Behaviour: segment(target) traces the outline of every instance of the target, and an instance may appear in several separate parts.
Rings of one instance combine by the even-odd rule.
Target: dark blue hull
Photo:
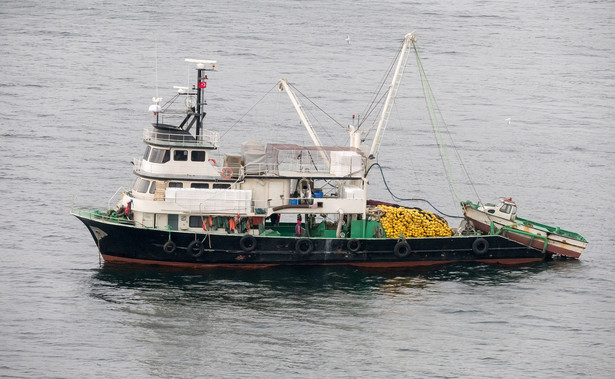
[[[545,253],[501,236],[469,236],[414,238],[403,240],[387,238],[354,239],[342,238],[306,238],[275,236],[257,236],[234,234],[212,234],[137,228],[131,225],[115,223],[76,215],[88,228],[106,262],[119,261],[139,263],[184,266],[227,266],[258,267],[276,265],[348,265],[370,267],[403,267],[436,265],[457,262],[478,262],[498,264],[524,264],[545,260]]]

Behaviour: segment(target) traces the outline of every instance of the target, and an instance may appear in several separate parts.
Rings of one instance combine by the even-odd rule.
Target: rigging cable
[[[386,97],[388,90],[384,92],[380,99],[376,102],[377,97],[385,86],[387,79],[391,74],[398,58],[401,53],[401,49],[399,49],[397,53],[391,62],[389,66],[381,80],[378,88],[374,92],[371,100],[366,109],[363,113],[365,115],[363,119],[364,121],[359,123],[357,130],[368,120],[368,116],[376,109],[378,104]],[[373,129],[374,125],[366,132],[367,133]]]
[[[474,184],[461,157],[448,128],[431,90],[431,87],[425,73],[417,47],[414,41],[412,41],[413,48],[416,58],[422,85],[429,114],[431,119],[439,149],[441,158],[446,174],[449,179],[449,185],[451,189],[454,201],[459,202],[460,200],[454,186],[454,179],[445,146],[441,137],[436,112],[440,117],[445,131],[449,139],[454,152],[473,191],[479,202],[482,203]]]
[[[330,134],[326,128],[322,126],[321,122],[311,110],[304,107],[301,108],[306,112],[308,112],[312,119],[317,122],[321,130],[327,135],[330,140],[337,144],[335,138]],[[290,87],[291,87],[300,94],[319,110],[328,117],[339,125],[343,127],[339,122],[321,108],[309,98],[302,93],[292,84],[287,82]]]
[[[345,129],[346,129],[343,125],[326,112],[321,108],[314,102],[300,91],[292,84],[288,82],[288,85],[300,94],[313,105],[341,127]]]
[[[389,91],[385,91],[380,98],[374,105],[374,106],[369,109],[369,113],[366,114],[363,119],[364,121],[358,124],[357,130],[362,126],[365,121],[367,121],[373,111],[376,110],[376,106],[382,102],[386,97]],[[365,141],[368,135],[371,131],[376,125],[377,119],[376,119],[367,131],[363,133],[364,137],[360,140],[363,142]]]
[[[273,89],[277,88],[278,84],[277,83],[268,91],[247,111],[232,125],[220,136],[220,140],[221,139],[234,127],[249,113],[257,106]]]
[[[460,216],[449,215],[441,211],[435,207],[432,203],[425,199],[417,198],[401,198],[393,194],[388,184],[384,175],[383,169],[379,163],[375,162],[370,166],[366,172],[365,176],[367,176],[372,167],[377,166],[380,170],[382,177],[384,183],[386,188],[392,197],[397,201],[421,201],[425,202],[431,206],[434,210],[442,215],[447,217],[459,219],[465,218]]]

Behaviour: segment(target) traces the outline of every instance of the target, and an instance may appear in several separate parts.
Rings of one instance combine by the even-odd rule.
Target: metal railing
[[[146,142],[167,144],[171,146],[190,147],[218,147],[220,137],[218,132],[203,130],[201,135],[197,137],[189,134],[167,133],[147,129],[143,129],[143,140]]]
[[[108,205],[107,209],[109,210],[112,209],[112,205],[114,206],[121,200],[123,196],[126,191],[126,188],[122,186],[118,188],[114,194],[110,197],[108,201]]]

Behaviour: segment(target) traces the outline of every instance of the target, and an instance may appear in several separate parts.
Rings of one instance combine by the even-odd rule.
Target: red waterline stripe
[[[192,268],[244,268],[248,269],[253,268],[265,268],[283,265],[288,265],[283,263],[206,263],[174,262],[126,258],[107,255],[103,254],[103,259],[108,263],[117,262],[156,265]],[[372,268],[391,268],[414,267],[419,267],[441,265],[457,262],[467,262],[469,261],[444,260],[442,261],[410,261],[376,262],[318,263],[307,262],[301,263],[293,263],[294,266],[348,266]],[[544,258],[513,258],[509,259],[485,259],[470,261],[469,262],[477,262],[489,264],[512,265],[522,265],[540,261]]]

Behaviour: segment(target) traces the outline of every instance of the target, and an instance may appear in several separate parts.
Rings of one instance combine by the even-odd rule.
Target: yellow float
[[[437,237],[450,236],[453,234],[451,229],[445,220],[428,211],[382,205],[377,206],[385,213],[380,219],[381,224],[388,238],[396,238]]]

